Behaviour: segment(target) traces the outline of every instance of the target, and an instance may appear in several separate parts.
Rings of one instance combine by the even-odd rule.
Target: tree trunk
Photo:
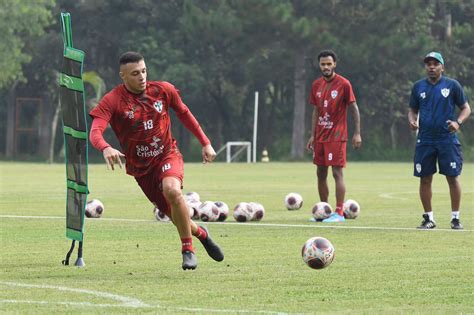
[[[59,118],[59,114],[61,110],[61,107],[59,101],[52,120],[51,127],[51,138],[49,150],[49,155],[48,162],[53,164],[54,160],[54,153],[55,141],[57,126]]]
[[[304,156],[304,151],[305,145],[304,141],[305,129],[305,119],[306,97],[306,93],[305,89],[306,85],[305,53],[301,48],[296,54],[295,58],[294,81],[294,103],[292,136],[291,157],[293,159],[302,159]]]
[[[12,86],[8,94],[7,105],[7,117],[6,140],[6,145],[5,152],[7,158],[13,158],[16,152],[15,144],[15,136],[16,110],[15,101],[16,91],[16,87],[19,81],[15,81]]]
[[[397,137],[396,120],[395,118],[391,124],[390,128],[391,146],[392,151],[396,151],[397,147]]]

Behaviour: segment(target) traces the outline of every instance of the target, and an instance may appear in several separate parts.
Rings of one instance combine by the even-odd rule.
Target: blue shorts
[[[463,158],[460,144],[436,144],[432,145],[420,145],[416,146],[414,161],[414,176],[419,177],[424,177],[432,175],[437,172],[436,161],[438,161],[439,173],[446,176],[455,177],[460,175],[462,170]]]

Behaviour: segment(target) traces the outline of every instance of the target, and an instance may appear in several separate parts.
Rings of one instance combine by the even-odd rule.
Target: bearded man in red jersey
[[[313,82],[309,101],[314,107],[312,118],[312,132],[307,144],[307,152],[313,152],[313,162],[317,167],[317,179],[319,196],[321,201],[328,202],[329,190],[327,180],[329,166],[332,166],[332,173],[335,180],[336,200],[336,211],[322,222],[344,222],[343,206],[345,195],[345,187],[343,175],[343,169],[346,163],[346,144],[348,139],[347,130],[347,108],[351,112],[354,122],[354,131],[352,139],[352,145],[356,150],[361,146],[360,117],[358,108],[351,84],[347,79],[335,72],[337,58],[335,53],[330,50],[324,50],[319,53],[318,57],[319,65],[322,76]]]
[[[203,163],[212,162],[216,154],[209,140],[193,115],[182,101],[178,90],[170,83],[163,81],[147,81],[147,69],[143,56],[136,52],[126,52],[120,58],[120,76],[123,82],[104,96],[99,103],[89,114],[93,119],[90,135],[90,140],[93,146],[102,152],[108,168],[114,170],[115,165],[122,167],[121,157],[125,157],[127,174],[133,176],[149,200],[170,217],[178,231],[182,245],[183,269],[196,269],[197,263],[191,236],[195,236],[200,240],[210,257],[217,261],[223,261],[224,255],[220,248],[210,237],[207,229],[196,225],[191,219],[181,191],[184,173],[184,165],[182,156],[172,135],[169,112],[171,108],[186,128],[192,132],[202,146]],[[120,143],[122,151],[115,149],[104,140],[103,133],[109,123]]]

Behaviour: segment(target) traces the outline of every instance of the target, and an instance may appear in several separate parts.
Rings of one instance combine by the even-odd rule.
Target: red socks
[[[198,239],[202,241],[206,239],[207,238],[207,234],[206,229],[205,231],[202,227],[198,226],[198,229],[195,235]]]
[[[344,215],[343,210],[343,203],[339,203],[335,205],[337,206],[336,207],[335,212],[342,216]]]
[[[194,250],[192,244],[192,238],[181,238],[182,246],[182,252],[189,251],[194,252]]]
[[[194,250],[192,244],[192,238],[181,238],[182,246],[182,252],[189,250],[190,251],[194,252]],[[208,236],[207,232],[202,227],[198,226],[197,232],[194,234],[199,240],[204,241]]]

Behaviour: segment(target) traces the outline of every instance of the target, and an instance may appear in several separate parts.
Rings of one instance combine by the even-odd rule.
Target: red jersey
[[[210,143],[197,122],[190,112],[188,108],[182,101],[178,91],[172,84],[162,81],[148,81],[144,92],[140,94],[134,94],[128,91],[124,84],[117,86],[103,97],[97,106],[90,112],[90,116],[104,119],[109,122],[118,139],[126,159],[126,165],[127,173],[135,177],[144,175],[153,167],[159,164],[162,157],[173,150],[178,151],[176,141],[172,136],[169,109],[172,108],[176,113],[178,117],[198,138],[202,145]]]
[[[332,142],[347,141],[347,109],[348,105],[356,101],[350,82],[342,76],[336,74],[334,78],[328,82],[322,77],[313,82],[309,102],[313,105],[317,107],[318,113],[318,119],[316,125],[314,137],[314,142]]]

